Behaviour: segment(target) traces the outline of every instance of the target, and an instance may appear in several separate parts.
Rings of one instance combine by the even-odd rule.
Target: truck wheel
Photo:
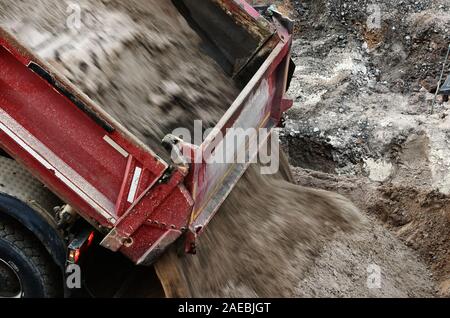
[[[58,270],[50,258],[46,251],[33,236],[13,221],[0,216],[0,298],[46,298],[57,297],[61,295],[58,286],[61,286]]]

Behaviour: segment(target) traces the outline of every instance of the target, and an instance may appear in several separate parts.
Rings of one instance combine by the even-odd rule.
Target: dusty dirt
[[[449,103],[440,97],[431,115],[434,92],[445,54],[450,41],[450,14],[448,1],[376,1],[377,7],[370,1],[320,1],[295,2],[295,15],[298,23],[297,34],[293,50],[297,69],[290,92],[295,99],[294,108],[286,115],[286,127],[281,131],[283,142],[300,184],[336,191],[348,197],[372,219],[418,253],[420,257],[432,271],[440,286],[439,294],[449,296],[450,261],[449,164]],[[375,11],[379,10],[379,27],[371,28]],[[324,260],[333,255],[325,253]]]
[[[230,196],[200,241],[199,255],[181,258],[194,296],[257,296],[276,297],[299,296],[392,296],[434,296],[436,288],[430,272],[414,251],[387,229],[356,209],[347,199],[334,193],[297,186],[285,180],[286,176],[261,177],[256,166],[252,167]],[[182,18],[178,16],[169,2],[150,6],[143,6],[144,1],[96,1],[82,2],[85,15],[95,19],[77,33],[67,29],[67,4],[63,1],[25,1],[19,7],[14,0],[0,2],[0,21],[33,49],[150,146],[157,148],[163,135],[178,127],[191,127],[194,119],[202,119],[210,125],[214,124],[235,97],[237,92],[215,63],[199,52],[198,39]],[[315,49],[327,40],[318,28],[314,44],[304,44],[312,39],[301,39],[301,31],[295,45],[294,58],[306,58],[297,71],[292,90],[298,106],[289,114],[285,136],[286,147],[294,164],[319,168],[318,164],[329,172],[334,172],[343,164],[334,160],[335,147],[300,132],[291,136],[290,127],[301,120],[315,117],[310,113],[321,114],[314,108],[328,93],[337,98],[344,89],[328,92],[314,86],[318,81],[330,85],[352,78],[353,56],[342,56],[342,66],[336,68],[341,73],[334,79],[309,77],[310,85],[304,87],[308,68],[312,73],[314,67],[324,70],[326,66],[319,63]],[[369,288],[367,282],[369,275],[368,270],[374,264],[381,268],[381,288]],[[314,19],[323,10],[311,4],[310,17]],[[305,184],[304,169],[296,172],[299,182]],[[311,151],[302,158],[303,147],[307,144]],[[315,179],[308,184],[317,188],[322,185]],[[329,181],[326,186],[342,191]],[[323,18],[316,23],[325,23],[327,19]],[[373,175],[385,175],[379,171]],[[364,69],[357,67],[356,72]]]
[[[252,166],[239,183],[216,216],[201,239],[197,255],[182,257],[186,269],[186,276],[194,296],[199,297],[294,297],[300,281],[314,262],[315,258],[326,243],[332,239],[334,232],[350,232],[359,226],[360,220],[359,211],[348,201],[339,195],[329,192],[324,192],[308,188],[303,188],[288,182],[281,176],[261,176],[257,166]]]

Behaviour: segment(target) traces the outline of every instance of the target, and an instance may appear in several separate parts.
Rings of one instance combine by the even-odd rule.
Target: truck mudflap
[[[247,52],[232,69],[236,80],[252,77],[237,99],[203,143],[197,147],[169,137],[165,141],[179,152],[177,163],[171,166],[132,135],[101,108],[6,32],[0,28],[0,147],[21,164],[50,189],[105,235],[101,245],[113,251],[120,251],[135,263],[148,265],[154,262],[168,246],[185,234],[187,238],[187,251],[195,251],[195,240],[209,222],[252,160],[241,163],[229,160],[240,153],[248,153],[247,158],[253,159],[267,136],[258,141],[257,147],[249,147],[252,143],[240,140],[237,149],[227,148],[228,140],[235,137],[232,128],[262,128],[271,129],[278,124],[282,113],[293,104],[284,97],[290,59],[291,33],[275,18],[275,28],[259,38],[256,52]],[[242,27],[251,26],[252,20],[259,25],[263,22],[262,17],[242,0],[211,0],[227,10],[227,16],[234,16]],[[223,149],[222,154],[227,157],[225,162],[220,162],[218,149]],[[264,61],[255,74],[252,68]],[[248,140],[256,139],[256,134],[248,134]],[[189,157],[197,159],[189,164]]]

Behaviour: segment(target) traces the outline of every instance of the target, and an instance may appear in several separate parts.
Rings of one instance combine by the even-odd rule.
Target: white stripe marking
[[[105,135],[103,139],[111,146],[116,150],[122,155],[126,158],[129,156],[129,153],[119,145],[107,135]]]
[[[138,185],[142,171],[142,169],[138,167],[136,167],[133,177],[130,189],[127,200],[129,203],[133,203],[136,195]]]

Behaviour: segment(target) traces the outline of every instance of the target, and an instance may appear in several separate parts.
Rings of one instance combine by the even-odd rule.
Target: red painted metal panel
[[[144,191],[152,186],[162,175],[168,166],[158,157],[127,135],[126,131],[107,116],[102,116],[88,99],[82,97],[68,84],[62,81],[53,73],[49,73],[38,68],[39,74],[29,66],[35,66],[42,63],[19,44],[13,41],[6,32],[0,29],[0,146],[26,166],[58,195],[73,206],[86,218],[107,228],[112,228],[119,218]],[[135,178],[136,167],[140,170],[139,177]],[[136,184],[132,186],[133,177]],[[91,109],[96,118],[92,117]]]
[[[249,15],[255,19],[257,19],[261,17],[259,13],[245,0],[232,0],[233,2],[244,9]],[[233,9],[236,10],[236,8]]]
[[[93,121],[82,111],[76,107],[64,96],[59,93],[40,77],[18,61],[5,49],[0,47],[0,102],[2,110],[6,112],[26,130],[53,152],[76,172],[98,190],[105,195],[108,200],[115,202],[119,192],[127,159],[102,139],[108,133]]]

